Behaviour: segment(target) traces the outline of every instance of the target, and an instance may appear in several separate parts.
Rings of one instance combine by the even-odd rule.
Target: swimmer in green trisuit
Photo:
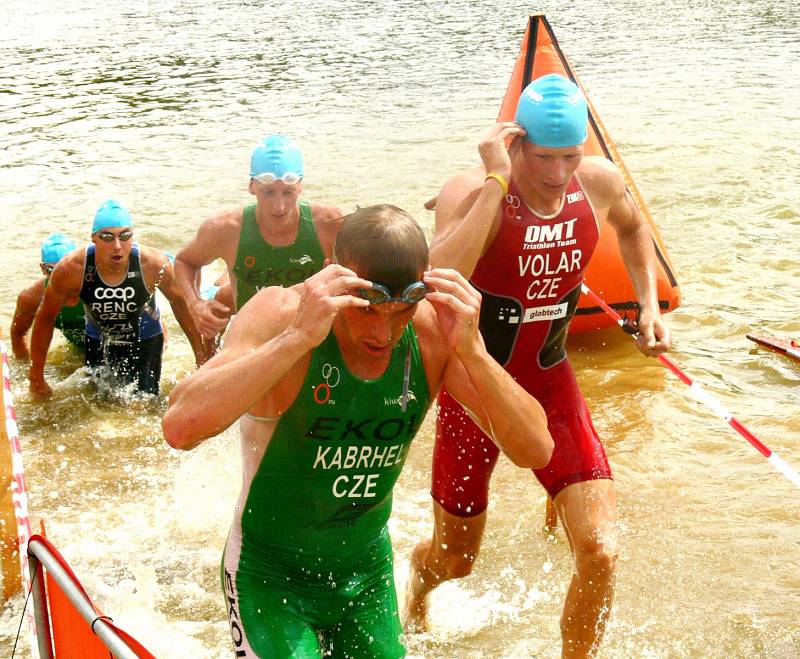
[[[404,657],[387,526],[394,486],[412,441],[432,400],[443,383],[517,466],[542,467],[548,462],[553,447],[542,408],[487,354],[478,329],[480,297],[464,278],[452,269],[428,270],[428,250],[423,231],[410,215],[390,205],[362,208],[345,219],[336,241],[333,262],[304,282],[290,288],[271,287],[258,293],[235,317],[221,352],[175,388],[162,424],[167,442],[175,448],[190,449],[242,419],[243,486],[223,557],[222,578],[229,623],[237,656],[286,657]]]
[[[33,324],[36,313],[42,302],[51,274],[62,257],[77,248],[75,242],[63,233],[53,233],[47,237],[41,246],[41,257],[40,268],[43,275],[36,282],[19,293],[10,330],[13,355],[18,359],[30,360],[30,353],[27,341],[27,334]],[[85,321],[83,305],[79,302],[73,305],[62,306],[55,318],[55,327],[60,330],[69,343],[83,351],[85,346]]]
[[[325,258],[329,257],[334,240],[342,221],[342,214],[338,208],[310,202],[300,198],[303,190],[304,163],[300,147],[295,140],[280,134],[270,134],[262,139],[251,153],[249,191],[255,197],[256,203],[226,210],[204,221],[199,227],[195,235],[177,254],[175,268],[177,278],[198,328],[205,339],[216,339],[225,329],[231,316],[262,288],[269,286],[289,286],[299,283],[322,269]],[[220,258],[226,263],[231,289],[225,297],[204,298],[199,287],[201,268]]]

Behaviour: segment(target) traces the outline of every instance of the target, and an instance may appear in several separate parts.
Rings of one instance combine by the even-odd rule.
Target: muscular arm
[[[13,354],[17,359],[26,360],[30,359],[30,354],[26,339],[26,335],[33,323],[38,308],[43,298],[45,278],[40,278],[37,282],[22,291],[18,296],[14,315],[10,329],[10,335]]]
[[[542,468],[548,464],[553,450],[553,442],[548,429],[546,414],[540,404],[517,383],[486,351],[482,346],[469,354],[460,353],[457,360],[452,360],[445,370],[444,383],[448,391],[464,408],[515,465],[525,468]]]
[[[435,230],[431,245],[430,256],[431,265],[435,267],[446,267],[456,269],[467,278],[471,276],[477,263],[487,246],[502,197],[502,189],[493,179],[482,183],[484,175],[482,170],[456,176],[445,184],[438,198],[435,215]]]
[[[454,396],[517,467],[540,468],[549,462],[553,447],[553,442],[547,427],[547,418],[541,406],[488,354],[478,329],[481,296],[464,280],[451,277],[445,270],[433,270],[426,273],[425,281],[437,291],[427,296],[436,311],[439,326],[447,339],[437,341],[452,346],[445,365],[442,381],[450,394]]]
[[[192,449],[208,438],[221,433],[267,394],[276,384],[310,349],[302,334],[287,329],[290,321],[289,304],[295,304],[292,292],[283,289],[271,288],[265,290],[237,315],[228,332],[224,346],[220,353],[178,384],[172,393],[162,424],[165,439],[171,447],[187,450]]]
[[[78,297],[81,288],[83,271],[81,252],[73,252],[62,260],[53,272],[34,320],[31,339],[31,364],[29,372],[30,390],[37,395],[48,395],[51,391],[44,378],[44,367],[47,354],[52,338],[56,317],[62,307]]]
[[[597,170],[591,174],[590,183],[593,189],[599,185],[603,185],[603,193],[607,195],[608,210],[606,220],[616,233],[623,262],[633,285],[640,307],[638,346],[644,354],[655,356],[669,349],[669,331],[662,320],[658,303],[657,280],[657,260],[653,239],[648,225],[629,193],[619,172],[613,164],[603,159]]]
[[[203,222],[190,242],[180,250],[176,256],[174,267],[177,283],[201,334],[207,338],[212,338],[225,329],[233,308],[213,300],[203,300],[199,292],[199,285],[201,269],[220,257],[225,261],[229,270],[233,268],[240,229],[241,209],[235,209],[211,218]]]
[[[344,219],[343,215],[339,208],[331,206],[313,205],[312,208],[313,221],[316,229],[318,238],[325,258],[331,258],[336,237]]]
[[[177,283],[173,267],[166,255],[159,251],[151,248],[142,248],[145,264],[146,279],[158,288],[168,300],[177,321],[189,341],[198,364],[204,362],[204,351],[200,334],[183,295]]]
[[[456,269],[467,278],[471,276],[478,261],[495,234],[504,193],[500,184],[495,179],[485,179],[488,172],[498,174],[508,182],[511,177],[511,157],[505,144],[506,140],[520,135],[523,131],[514,123],[501,123],[495,125],[478,147],[484,167],[454,177],[445,184],[436,201],[435,232],[431,245],[430,258],[432,266]],[[519,139],[511,147],[512,152],[519,148]]]
[[[353,272],[338,265],[331,265],[293,289],[270,287],[260,292],[236,316],[221,352],[178,385],[173,392],[162,424],[166,441],[175,448],[191,449],[207,438],[220,433],[258,402],[273,394],[282,380],[291,378],[308,367],[303,358],[326,337],[339,310],[349,306],[363,307],[369,304],[363,299],[338,293],[343,290],[369,286],[369,282],[356,276]]]

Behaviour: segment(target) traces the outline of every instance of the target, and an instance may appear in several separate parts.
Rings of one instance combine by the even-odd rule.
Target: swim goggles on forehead
[[[252,177],[256,181],[261,184],[271,184],[280,181],[287,185],[293,185],[299,183],[303,176],[293,172],[287,172],[280,176],[276,176],[274,173],[266,172]]]
[[[108,231],[100,231],[95,234],[101,241],[109,243],[113,242],[117,239],[122,242],[126,242],[133,237],[133,231],[129,230],[125,230],[118,234],[113,233]]]
[[[399,297],[393,297],[389,289],[385,286],[379,283],[372,282],[372,288],[367,289],[363,288],[357,289],[357,294],[371,304],[377,304],[391,302],[401,302],[414,304],[420,302],[430,290],[422,281],[417,281],[410,284],[404,289]]]

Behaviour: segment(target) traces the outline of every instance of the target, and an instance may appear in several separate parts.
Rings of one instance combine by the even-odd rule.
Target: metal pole
[[[38,557],[33,553],[29,544],[28,548],[29,554],[28,562],[32,592],[35,625],[37,641],[40,659],[54,659],[50,626],[49,621],[49,612],[45,589],[44,570]]]
[[[48,548],[34,537],[29,543],[29,553],[37,558],[44,566],[50,575],[61,588],[70,602],[104,644],[112,653],[116,659],[139,659],[138,654],[131,650],[127,643],[117,635],[116,631],[102,618],[98,618],[98,614],[91,602],[60,564],[52,555]],[[37,632],[38,630],[39,622],[37,617]],[[52,657],[52,655],[43,655],[43,657]]]

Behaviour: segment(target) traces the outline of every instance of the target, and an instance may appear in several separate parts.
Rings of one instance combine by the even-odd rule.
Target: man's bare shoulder
[[[318,229],[330,229],[338,231],[344,219],[342,211],[337,207],[328,205],[316,204],[311,204],[312,219]]]
[[[486,176],[483,167],[476,167],[456,174],[447,180],[443,186],[439,196],[451,194],[458,195],[463,198],[465,196],[478,193],[484,182]]]
[[[36,308],[41,302],[44,293],[45,285],[45,277],[40,277],[32,284],[21,291],[18,296],[17,304],[25,307],[26,308]]]
[[[174,279],[174,270],[171,261],[164,252],[159,249],[152,247],[139,245],[140,263],[146,285],[151,289],[155,286],[164,291],[165,287],[169,287]]]
[[[236,317],[239,324],[257,325],[265,329],[267,334],[271,334],[276,327],[285,327],[294,316],[298,306],[301,294],[297,287],[284,288],[279,286],[271,286],[262,289],[248,301],[238,312]]]
[[[178,252],[176,258],[182,262],[192,265],[198,268],[211,262],[217,258],[223,258],[232,268],[232,261],[235,257],[242,227],[244,207],[239,206],[222,211],[206,219],[201,223],[193,237]]]
[[[140,261],[143,267],[159,267],[163,266],[165,262],[169,262],[169,259],[163,251],[157,248],[149,246],[139,245]]]
[[[241,206],[232,207],[225,209],[209,217],[205,222],[227,226],[235,225],[236,226],[241,226],[243,216],[243,212],[246,206]]]
[[[339,207],[317,204],[311,204],[312,218],[316,232],[325,256],[330,257],[336,237],[344,221],[344,217]]]
[[[621,173],[615,164],[606,158],[599,156],[586,156],[582,160],[577,172],[585,191],[593,204],[597,207],[607,207],[622,195],[625,190],[625,183]]]
[[[436,203],[437,216],[444,214],[450,215],[454,213],[463,216],[474,203],[482,188],[485,177],[485,173],[482,167],[477,167],[454,175],[445,182],[438,196]]]
[[[197,233],[198,238],[202,238],[206,237],[214,239],[224,238],[234,232],[237,239],[242,225],[244,206],[239,206],[223,210],[205,219],[200,226]]]
[[[85,260],[85,248],[82,247],[70,252],[59,261],[52,273],[50,277],[50,286],[54,286],[62,290],[79,291],[83,283]]]

